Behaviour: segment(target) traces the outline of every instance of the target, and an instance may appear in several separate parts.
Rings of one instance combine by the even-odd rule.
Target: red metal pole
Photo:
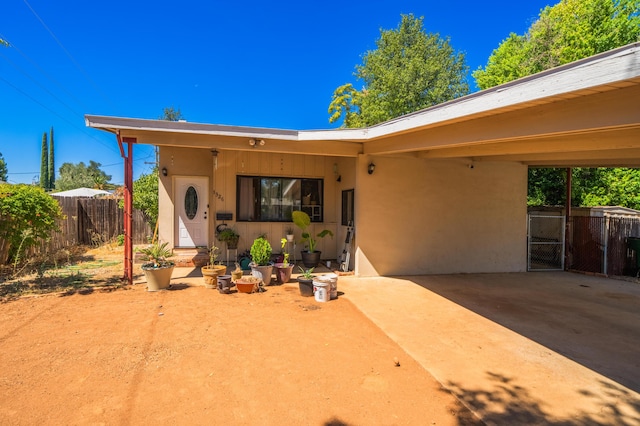
[[[121,155],[124,160],[124,231],[125,235],[124,248],[124,278],[130,285],[133,284],[133,253],[132,230],[132,214],[133,208],[132,204],[133,198],[133,169],[132,171],[133,163],[132,159],[133,155],[133,144],[137,140],[134,138],[122,138],[118,131],[117,138]],[[123,142],[127,144],[127,155],[124,151]]]

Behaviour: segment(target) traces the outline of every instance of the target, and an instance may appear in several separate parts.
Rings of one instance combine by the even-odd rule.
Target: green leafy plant
[[[269,264],[271,257],[272,252],[272,248],[270,244],[264,235],[262,235],[255,239],[250,250],[252,260],[256,265],[261,266],[265,266]]]
[[[214,245],[213,244],[209,250],[208,249],[209,257],[209,261],[208,265],[211,266],[215,265],[218,257],[219,248]]]
[[[318,233],[315,237],[310,233],[307,230],[311,223],[311,219],[307,213],[303,211],[292,211],[292,218],[293,222],[302,232],[302,237],[301,242],[306,243],[308,248],[308,252],[312,252],[316,251],[316,247],[317,241],[314,237],[320,238],[324,238],[327,234],[333,237],[333,233],[329,230],[325,229]]]
[[[312,274],[314,268],[305,269],[300,266],[297,267],[300,269],[301,273],[300,275],[306,279],[308,279],[309,280],[314,278],[314,276]]]
[[[218,235],[218,239],[219,241],[227,243],[227,245],[233,247],[237,246],[238,241],[240,237],[236,230],[232,228],[224,228]]]
[[[288,266],[289,262],[289,253],[285,250],[287,245],[287,239],[285,238],[281,238],[281,247],[283,251],[283,265]]]
[[[0,264],[12,261],[19,257],[31,247],[37,244],[41,240],[47,240],[53,231],[58,230],[57,219],[64,218],[57,200],[44,192],[42,188],[30,185],[20,185],[0,184]]]
[[[142,254],[142,259],[148,262],[141,265],[141,269],[156,269],[174,266],[174,262],[167,259],[172,255],[171,250],[167,248],[168,244],[167,242],[162,244],[156,243],[144,248],[136,250]]]

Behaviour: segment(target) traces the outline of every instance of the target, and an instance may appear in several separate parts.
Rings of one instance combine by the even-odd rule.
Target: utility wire
[[[73,99],[76,102],[85,110],[89,110],[89,107],[85,104],[78,98],[69,91],[57,80],[37,63],[36,61],[31,58],[13,43],[9,43],[11,48],[18,52],[21,56],[25,59],[50,81],[63,91],[66,95]],[[0,34],[0,39],[7,40],[1,32]]]
[[[52,30],[48,27],[44,21],[36,12],[27,0],[22,0],[49,33],[59,46],[65,53],[71,61],[81,73],[93,87],[103,98],[110,106],[115,108],[115,105],[111,101],[90,77],[61,42],[55,35]]]
[[[115,148],[105,143],[94,136],[85,131],[86,129],[78,127],[74,123],[39,101],[19,88],[0,76],[0,80],[7,84],[19,93],[26,97],[43,108],[61,119],[70,125],[109,149],[114,152],[119,153]]]

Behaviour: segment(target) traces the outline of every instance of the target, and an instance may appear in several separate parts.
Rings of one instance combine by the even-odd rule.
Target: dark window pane
[[[189,220],[193,220],[197,214],[198,208],[198,197],[196,189],[191,185],[187,190],[185,194],[184,207],[185,205],[185,213]]]

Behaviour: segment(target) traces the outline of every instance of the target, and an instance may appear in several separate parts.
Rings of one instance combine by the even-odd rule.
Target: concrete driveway
[[[585,424],[640,425],[640,284],[630,282],[563,272],[360,278],[354,277],[339,277],[338,290],[430,372],[437,379],[488,424]]]

